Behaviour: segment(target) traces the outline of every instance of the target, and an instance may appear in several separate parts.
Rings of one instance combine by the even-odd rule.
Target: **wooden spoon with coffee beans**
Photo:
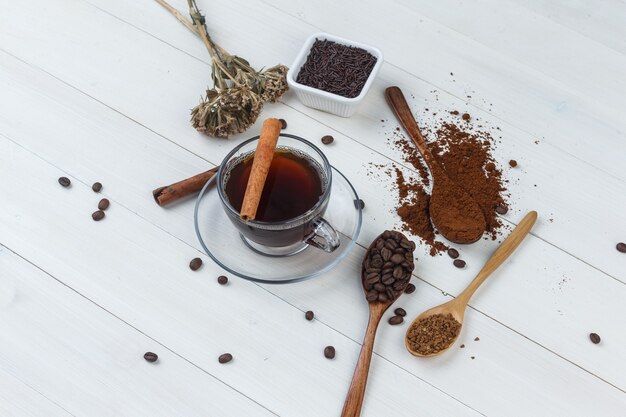
[[[479,240],[486,228],[486,223],[484,215],[480,207],[470,194],[449,178],[442,166],[436,161],[426,143],[414,118],[402,92],[397,86],[386,88],[385,96],[389,105],[425,160],[431,172],[433,183],[429,206],[431,220],[435,228],[447,239],[455,243],[463,244],[472,243]]]
[[[410,280],[414,266],[413,253],[415,249],[415,243],[411,242],[400,232],[387,230],[374,240],[367,251],[362,264],[361,280],[366,299],[369,304],[369,320],[362,347],[341,416],[346,417],[356,417],[360,415],[377,328],[384,313],[404,291]]]

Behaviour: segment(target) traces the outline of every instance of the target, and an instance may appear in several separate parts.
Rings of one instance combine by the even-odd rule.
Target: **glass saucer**
[[[319,249],[305,245],[296,251],[291,251],[286,255],[264,253],[251,246],[240,234],[225,214],[218,193],[213,188],[217,175],[212,177],[201,191],[196,203],[194,217],[195,230],[201,245],[207,254],[220,266],[231,273],[242,278],[257,282],[275,284],[291,283],[305,280],[328,271],[338,264],[349,252],[355,244],[361,228],[362,215],[358,196],[353,186],[343,174],[333,167],[333,179],[329,203],[324,217],[339,233],[341,244],[333,253],[327,253]]]

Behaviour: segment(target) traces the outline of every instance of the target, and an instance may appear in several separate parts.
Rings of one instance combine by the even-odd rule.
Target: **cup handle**
[[[305,238],[304,242],[310,245],[329,253],[337,249],[340,245],[340,241],[339,236],[335,229],[325,220],[325,219],[321,218],[311,222],[312,232]]]

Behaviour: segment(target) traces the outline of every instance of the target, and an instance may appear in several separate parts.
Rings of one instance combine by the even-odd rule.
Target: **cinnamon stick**
[[[189,195],[199,192],[209,179],[218,172],[219,166],[217,166],[209,170],[191,177],[172,184],[167,186],[156,188],[158,189],[153,190],[153,196],[156,202],[160,206],[164,206]]]
[[[240,213],[240,218],[245,221],[251,220],[255,219],[258,207],[265,183],[266,178],[268,174],[281,128],[281,122],[277,119],[271,118],[264,121],[260,137],[255,152],[250,177],[249,177]]]

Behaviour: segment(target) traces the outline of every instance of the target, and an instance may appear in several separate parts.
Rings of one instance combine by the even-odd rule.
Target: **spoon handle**
[[[352,381],[348,391],[342,412],[341,417],[356,417],[360,416],[369,370],[371,359],[377,328],[384,312],[388,306],[378,304],[370,305],[370,313],[368,325],[357,364],[354,372]]]
[[[466,304],[474,293],[483,282],[512,254],[532,228],[537,218],[537,211],[529,212],[502,243],[487,262],[467,288],[455,299],[459,302]]]
[[[387,102],[406,131],[430,167],[433,157],[423,137],[415,119],[403,94],[400,88],[396,86],[386,88],[385,95]]]

